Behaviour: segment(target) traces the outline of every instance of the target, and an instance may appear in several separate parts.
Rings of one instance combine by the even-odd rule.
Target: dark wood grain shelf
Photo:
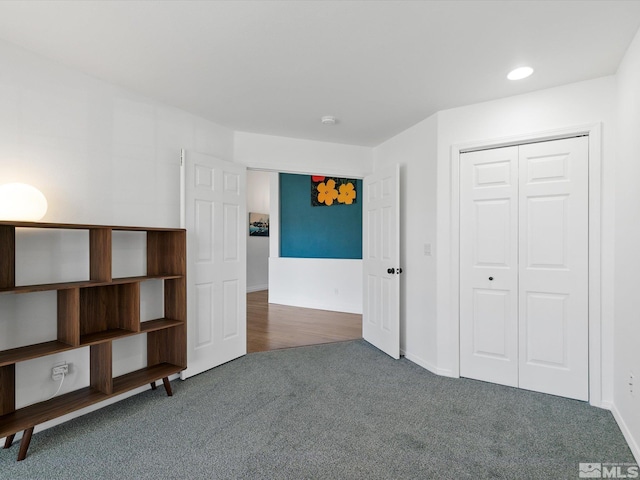
[[[3,366],[40,357],[62,352],[73,349],[77,347],[55,340],[2,351],[0,351],[0,366]]]
[[[132,277],[115,278],[110,281],[93,281],[91,280],[45,284],[17,286],[8,288],[0,288],[0,294],[9,294],[32,293],[46,291],[53,291],[77,288],[87,288],[118,284],[137,283],[153,280],[157,280],[178,279],[183,277],[183,275],[165,274],[167,275],[151,275]]]
[[[130,330],[120,329],[116,328],[85,335],[80,335],[80,346],[84,347],[120,338],[122,338],[138,334],[140,332],[128,331]]]
[[[0,417],[0,438],[45,422],[66,414],[94,404],[109,398],[109,396],[90,387],[86,387],[60,396],[47,401],[34,404],[15,411]]]
[[[45,422],[80,409],[87,407],[139,387],[180,372],[183,368],[166,363],[162,363],[126,374],[113,379],[113,393],[106,394],[92,387],[87,387],[68,393],[47,401],[37,403],[0,417],[0,438]]]
[[[32,293],[46,291],[53,291],[77,288],[83,288],[108,284],[105,282],[97,282],[86,280],[88,281],[83,281],[67,282],[46,284],[34,285],[16,286],[5,288],[0,288],[0,294],[9,294]]]
[[[163,318],[159,319],[145,321],[140,323],[140,332],[148,332],[160,330],[175,327],[180,327],[184,325],[182,321],[170,319]]]
[[[89,230],[94,229],[120,231],[136,231],[147,232],[151,231],[162,232],[173,232],[185,229],[180,229],[161,227],[122,226],[85,224],[56,223],[42,222],[29,222],[0,221],[0,226],[5,226],[19,228],[44,228],[78,230]]]
[[[183,275],[177,274],[166,274],[162,275],[150,275],[134,277],[129,277],[115,278],[109,283],[114,284],[137,283],[152,280],[161,280],[176,279],[183,278]]]
[[[161,363],[120,376],[113,379],[113,394],[116,395],[138,387],[169,376],[178,373],[184,369],[182,367],[167,363]]]
[[[0,294],[25,294],[48,291],[57,291],[57,339],[45,342],[0,351],[0,437],[6,437],[5,447],[10,446],[17,432],[24,430],[17,460],[24,460],[35,426],[147,384],[155,389],[157,380],[162,379],[168,396],[172,395],[168,377],[186,368],[186,231],[182,229],[147,227],[0,221]],[[44,229],[89,230],[89,280],[22,286],[15,284],[17,228]],[[16,363],[84,347],[89,347],[89,386],[52,399],[16,409]],[[112,235],[113,231],[137,231],[146,233],[147,247],[146,257],[147,275],[119,278],[112,278]],[[118,377],[112,377],[113,361],[112,345],[114,340],[140,334],[147,334],[147,367]],[[140,283],[152,280],[164,281],[164,318],[140,322]]]

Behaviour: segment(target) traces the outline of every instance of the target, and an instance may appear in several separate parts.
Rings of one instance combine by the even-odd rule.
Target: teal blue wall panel
[[[351,205],[335,204],[328,206],[311,206],[311,179],[309,175],[284,174],[280,173],[280,257],[314,258],[362,259],[362,180],[356,180],[357,202]]]

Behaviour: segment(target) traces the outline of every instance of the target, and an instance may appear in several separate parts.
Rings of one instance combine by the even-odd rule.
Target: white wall
[[[638,295],[638,274],[640,270],[640,182],[640,31],[630,46],[617,72],[618,94],[617,98],[618,116],[617,155],[615,186],[616,199],[615,246],[616,257],[615,276],[615,337],[614,412],[638,462],[640,460],[640,321]],[[635,374],[633,392],[629,393],[629,373]]]
[[[195,150],[229,160],[233,160],[233,131],[203,119],[68,69],[8,44],[0,43],[0,183],[25,182],[37,186],[49,200],[49,211],[43,220],[56,222],[178,227],[179,223],[179,153],[181,148]],[[45,237],[20,233],[17,261],[18,281],[57,281],[61,278],[80,280],[88,278],[88,247],[81,234],[49,231]],[[0,296],[0,349],[54,339],[56,335],[56,292],[32,294]],[[50,378],[52,365],[63,360],[73,364],[62,388],[62,393],[88,385],[88,352],[86,348],[17,364],[17,405],[21,406],[45,399],[55,392],[57,385]],[[114,240],[114,275],[134,274],[145,269],[144,239],[126,233]],[[132,370],[147,360],[144,334],[117,341],[114,345],[114,372]],[[142,315],[151,317],[162,309],[162,296],[155,282],[147,282],[142,291]]]
[[[401,167],[400,189],[401,263],[404,273],[400,276],[401,282],[401,352],[409,359],[437,373],[436,286],[435,243],[436,237],[436,190],[437,134],[437,115],[434,115],[380,145],[374,149],[374,161],[376,169],[398,163]],[[425,245],[431,245],[431,255],[425,255]]]
[[[273,173],[271,180],[269,284],[269,302],[280,304],[354,313],[362,313],[362,260],[279,258],[279,193],[277,174]],[[244,164],[251,168],[261,168],[279,172],[341,176],[361,178],[372,171],[372,148],[240,132],[236,132],[234,149],[236,162]],[[312,277],[307,269],[311,264],[314,272]],[[342,273],[336,277],[336,272]]]
[[[342,312],[362,314],[362,281],[363,273],[361,260],[351,259],[284,258],[271,258],[269,263],[270,269],[270,279],[269,302],[278,304]]]
[[[356,178],[361,178],[372,171],[372,148],[340,144],[240,132],[235,132],[235,161],[251,168],[272,170],[287,173],[297,173],[342,176]]]
[[[250,292],[268,289],[268,266],[270,237],[247,236],[247,292]],[[263,213],[270,214],[270,173],[265,171],[247,170],[247,212]]]

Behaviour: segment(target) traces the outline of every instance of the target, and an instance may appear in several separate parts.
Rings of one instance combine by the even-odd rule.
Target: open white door
[[[183,196],[184,220],[187,231],[187,304],[188,326],[188,367],[181,375],[182,380],[246,354],[246,167],[198,153],[189,151],[184,159],[184,191]]]
[[[364,191],[363,198],[363,266],[364,277],[363,282],[363,338],[392,357],[398,359],[400,355],[400,345],[399,332],[400,328],[399,299],[400,280],[399,276],[401,272],[399,248],[399,165],[395,165],[366,177],[363,182]]]

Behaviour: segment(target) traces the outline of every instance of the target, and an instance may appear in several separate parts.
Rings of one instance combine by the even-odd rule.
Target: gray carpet
[[[356,341],[252,354],[185,381],[173,381],[174,397],[168,398],[162,389],[148,391],[114,405],[34,435],[27,460],[15,462],[19,444],[0,452],[0,478],[5,479],[145,479],[466,479],[578,479],[578,462],[635,462],[611,414],[581,402],[470,380],[438,377],[406,360],[395,361],[362,341]]]

